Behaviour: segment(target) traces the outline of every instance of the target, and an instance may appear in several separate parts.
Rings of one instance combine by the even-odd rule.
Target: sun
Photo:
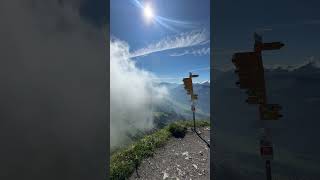
[[[146,4],[146,5],[143,9],[143,13],[145,18],[148,20],[154,19],[153,18],[154,16],[154,12],[150,4]]]

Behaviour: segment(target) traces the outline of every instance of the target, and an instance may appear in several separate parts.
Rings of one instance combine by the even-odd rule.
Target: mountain
[[[192,119],[193,115],[191,110],[191,106],[190,95],[187,95],[183,84],[163,82],[157,82],[156,86],[166,87],[169,93],[169,96],[165,98],[159,103],[154,105],[154,111],[155,113],[154,120],[157,127],[161,127],[173,121],[179,120],[183,120]],[[198,99],[196,102],[196,119],[209,119],[210,115],[210,81],[207,81],[199,83],[194,83],[194,92],[198,95]]]
[[[187,108],[189,112],[191,103],[190,99],[190,95],[187,95],[183,84],[169,83],[163,82],[158,85],[166,86],[169,92],[169,98],[166,100],[171,102],[171,104],[175,104],[177,106],[183,106],[185,110]],[[204,81],[206,82],[198,83],[194,83],[193,86],[195,95],[196,94],[198,94],[198,100],[196,101],[196,105],[197,111],[201,114],[206,114],[208,117],[210,113],[210,81]]]

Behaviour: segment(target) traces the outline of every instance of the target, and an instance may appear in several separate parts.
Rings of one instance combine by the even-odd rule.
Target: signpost
[[[200,75],[192,74],[190,71],[188,78],[183,78],[184,86],[185,90],[186,90],[188,95],[190,95],[191,99],[191,110],[193,114],[193,119],[194,125],[193,130],[199,137],[201,139],[206,143],[207,147],[211,148],[210,147],[210,144],[203,139],[196,130],[195,119],[195,113],[196,109],[195,106],[195,102],[198,98],[198,95],[196,94],[194,94],[193,87],[192,78],[197,77]]]
[[[247,52],[235,53],[232,58],[232,62],[236,68],[235,72],[239,77],[239,81],[235,84],[242,89],[247,89],[248,99],[247,97],[246,103],[251,104],[255,104],[259,105],[259,109],[260,119],[268,121],[273,120],[277,120],[283,116],[278,112],[283,108],[278,104],[267,104],[267,100],[263,65],[261,51],[266,50],[276,50],[281,48],[285,45],[280,42],[263,43],[263,37],[254,32],[254,40],[255,40],[253,52]],[[269,129],[263,128],[263,135],[260,140],[260,154],[262,158],[266,161],[266,174],[267,180],[271,180],[271,161],[273,158],[273,147],[270,134]]]
[[[194,131],[196,131],[195,122],[195,100],[199,99],[197,94],[194,94],[193,90],[193,86],[192,79],[193,77],[197,77],[200,75],[192,74],[190,71],[188,78],[183,78],[184,86],[185,90],[186,90],[188,95],[190,95],[192,104],[191,105],[191,109],[193,113],[194,129]]]
[[[271,129],[263,128],[262,129],[262,134],[260,140],[260,154],[263,159],[268,160],[272,160],[273,158],[273,147],[271,139],[270,130]]]

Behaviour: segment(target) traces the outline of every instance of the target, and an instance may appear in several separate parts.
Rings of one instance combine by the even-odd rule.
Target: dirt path
[[[129,179],[132,180],[138,179],[141,180],[161,180],[165,179],[188,180],[210,180],[210,158],[209,160],[210,149],[206,145],[195,133],[188,129],[186,136],[182,139],[178,139],[172,137],[164,147],[160,148],[155,152],[154,156],[144,160],[138,169],[138,173],[140,178],[137,177],[137,173],[135,171]],[[198,132],[200,131],[202,133],[200,134],[210,145],[210,130],[208,126],[203,128],[197,128]]]

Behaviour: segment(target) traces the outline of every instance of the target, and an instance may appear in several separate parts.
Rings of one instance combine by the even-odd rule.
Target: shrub
[[[180,123],[173,123],[169,125],[169,130],[172,135],[173,136],[177,138],[183,138],[185,135],[187,131],[187,127],[184,125]]]

